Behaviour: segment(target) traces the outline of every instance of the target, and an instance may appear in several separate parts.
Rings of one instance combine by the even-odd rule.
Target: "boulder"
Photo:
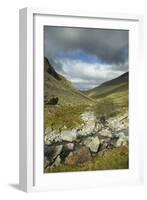
[[[66,148],[70,150],[73,150],[74,148],[74,143],[68,143],[64,145],[65,147]]]
[[[72,130],[65,130],[61,132],[61,137],[63,141],[66,141],[71,142],[75,141],[77,137],[76,134],[76,130],[74,129]]]
[[[55,145],[51,146],[45,145],[44,149],[44,153],[46,157],[47,157],[50,162],[54,162],[53,161],[61,152],[63,148],[63,145]]]
[[[49,128],[48,127],[45,131],[45,137],[44,138],[45,144],[50,145],[56,142],[61,142],[62,141],[61,136],[61,135],[58,129],[55,129],[53,130]]]
[[[74,144],[72,143],[66,143],[68,144],[64,144],[63,147],[62,151],[60,155],[61,160],[62,160],[64,163],[65,159],[74,148]]]
[[[112,138],[113,137],[111,131],[110,132],[109,128],[104,128],[106,129],[103,129],[100,131],[99,132],[100,135],[106,137]]]
[[[61,160],[60,156],[57,156],[57,157],[51,167],[56,167],[60,165],[61,164]]]
[[[128,136],[125,136],[123,132],[119,133],[118,137],[119,135],[119,137],[117,141],[116,142],[115,146],[117,147],[124,146],[128,144]]]
[[[103,125],[97,121],[95,125],[95,130],[96,132],[100,131],[103,127]]]
[[[85,147],[81,147],[81,148],[69,153],[70,154],[66,157],[65,162],[67,164],[71,165],[83,163],[87,161],[91,160],[92,156],[91,158],[91,152],[90,154],[89,148]]]
[[[89,137],[84,140],[84,145],[89,148],[91,152],[95,152],[96,153],[98,151],[100,143],[100,141],[98,137],[99,136],[94,136],[96,137]]]
[[[50,162],[46,156],[44,158],[44,169],[50,165]]]

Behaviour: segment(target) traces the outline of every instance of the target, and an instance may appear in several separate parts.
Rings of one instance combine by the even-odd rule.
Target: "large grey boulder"
[[[74,148],[74,143],[68,143],[63,146],[69,150],[73,150]]]
[[[73,130],[65,130],[61,132],[61,139],[64,141],[72,142],[76,140],[77,136],[76,133],[76,129],[71,129]]]
[[[44,149],[44,153],[46,157],[47,157],[50,162],[54,162],[53,161],[61,152],[63,148],[63,145],[55,145],[51,146],[45,145]]]
[[[91,152],[95,152],[96,153],[98,151],[100,143],[100,141],[98,137],[99,136],[94,136],[96,137],[89,137],[84,140],[84,145],[89,148]]]
[[[59,155],[55,160],[51,167],[55,167],[54,166],[56,167],[60,165],[61,163],[61,159]]]

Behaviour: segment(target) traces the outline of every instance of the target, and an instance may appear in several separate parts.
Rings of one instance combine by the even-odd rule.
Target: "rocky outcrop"
[[[61,159],[59,155],[55,160],[51,167],[57,166],[56,167],[60,165],[61,161]]]
[[[44,148],[44,155],[47,157],[45,158],[49,158],[48,159],[51,164],[61,152],[63,147],[62,143],[61,145],[58,145],[54,146],[56,145],[51,146],[45,145]]]
[[[70,164],[82,163],[87,161],[97,154],[101,154],[105,151],[112,148],[119,148],[117,147],[128,145],[128,117],[125,115],[113,118],[109,118],[105,124],[105,125],[100,122],[95,116],[93,112],[86,112],[81,115],[83,122],[82,127],[75,129],[69,130],[65,127],[60,130],[53,130],[50,128],[45,129],[45,141],[44,154],[45,156],[44,167],[51,166],[51,167],[58,166],[63,163]]]

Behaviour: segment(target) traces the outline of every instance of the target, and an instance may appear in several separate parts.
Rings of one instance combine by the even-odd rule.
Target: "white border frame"
[[[46,9],[41,9],[25,8],[20,11],[20,188],[24,191],[30,192],[33,191],[38,191],[56,189],[69,189],[83,187],[85,188],[110,185],[131,184],[137,184],[143,182],[143,130],[139,133],[139,137],[137,137],[135,145],[139,145],[136,152],[137,155],[136,160],[136,170],[131,174],[128,173],[128,171],[124,171],[119,181],[119,174],[116,179],[112,180],[113,174],[115,177],[117,173],[121,173],[120,171],[114,172],[107,171],[99,173],[99,178],[101,178],[101,184],[99,184],[95,181],[94,185],[87,184],[86,178],[94,178],[97,172],[80,172],[70,173],[52,174],[46,179],[50,180],[53,184],[43,184],[44,179],[37,178],[39,171],[34,168],[34,163],[36,163],[36,157],[34,153],[37,151],[35,146],[36,142],[34,131],[36,127],[35,125],[35,120],[34,113],[36,113],[37,108],[34,102],[36,93],[34,88],[34,84],[36,87],[36,79],[37,75],[35,71],[37,64],[39,64],[40,60],[33,59],[34,54],[34,48],[35,52],[39,53],[36,47],[35,47],[36,43],[34,36],[35,25],[34,21],[34,16],[39,15],[51,17],[64,17],[90,19],[96,20],[97,19],[110,20],[114,20],[135,22],[136,32],[138,40],[135,44],[135,48],[134,52],[137,57],[135,63],[131,62],[135,66],[135,70],[131,69],[133,72],[131,80],[133,80],[131,85],[133,92],[137,84],[133,86],[133,84],[137,78],[137,76],[143,68],[142,58],[143,42],[142,38],[143,34],[143,17],[134,15],[123,14],[97,13],[86,12],[86,13],[79,11],[53,11]],[[58,180],[58,176],[60,179],[73,180],[73,184],[57,184],[52,180]],[[132,113],[142,114],[137,105],[135,112],[133,109],[135,108],[130,108]],[[75,181],[80,179],[81,173],[85,173],[84,178],[83,176],[81,181],[77,185]],[[136,117],[133,122],[141,123],[141,118]],[[106,177],[109,178],[109,181],[103,180],[102,176],[107,173]],[[141,131],[135,124],[132,130]],[[138,99],[136,102],[138,105],[142,101]],[[136,68],[138,63],[141,65],[141,68]],[[36,184],[36,178],[40,184]],[[137,91],[142,87],[139,85]],[[37,87],[41,87],[41,81],[39,86],[38,84]],[[43,24],[41,22],[41,27]]]

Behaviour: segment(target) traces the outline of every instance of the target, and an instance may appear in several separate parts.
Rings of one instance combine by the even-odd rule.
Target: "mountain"
[[[52,97],[58,97],[59,99],[59,103],[64,105],[65,104],[80,104],[84,103],[85,104],[89,104],[93,102],[93,100],[77,90],[71,82],[58,73],[56,71],[52,65],[50,63],[47,58],[44,58],[44,100],[46,104]]]
[[[106,82],[102,84],[101,83],[101,87],[103,84],[104,86],[115,85],[128,82],[128,79],[129,73],[127,72],[123,74],[118,77]]]
[[[128,83],[129,73],[127,72],[116,78],[106,82],[90,90],[86,91],[83,92],[83,93],[91,98],[99,100],[98,99],[109,97],[110,97],[117,101],[118,102],[124,103],[124,104],[128,102]]]

